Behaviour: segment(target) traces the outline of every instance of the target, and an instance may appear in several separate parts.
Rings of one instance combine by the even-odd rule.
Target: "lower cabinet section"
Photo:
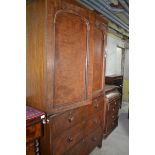
[[[77,144],[74,146],[68,151],[63,155],[88,155],[95,147],[101,143],[102,139],[102,130],[100,126],[99,128],[98,128],[94,131],[84,138]]]
[[[85,123],[81,123],[74,126],[74,127],[69,129],[65,131],[54,139],[53,142],[53,154],[55,155],[59,155],[63,154],[66,150],[68,150],[74,146],[74,145],[80,141],[81,141],[84,136],[84,130],[83,132],[84,124]]]
[[[118,117],[120,102],[120,93],[115,89],[110,89],[105,94],[105,99],[103,95],[93,99],[93,103],[85,106],[70,110],[66,111],[67,112],[59,113],[54,115],[50,115],[47,117],[46,124],[42,125],[40,121],[31,125],[27,126],[26,130],[27,136],[27,144],[26,151],[27,155],[85,155],[89,155],[92,150],[96,147],[102,147],[102,139],[107,137],[118,125]],[[40,144],[38,143],[40,138]],[[41,132],[44,131],[44,134]]]
[[[100,96],[100,97],[94,99],[92,104],[64,112],[64,113],[57,114],[55,115],[49,116],[49,122],[44,127],[45,134],[41,141],[41,155],[87,155],[97,146],[101,146],[102,141],[103,137],[104,117],[104,96]]]

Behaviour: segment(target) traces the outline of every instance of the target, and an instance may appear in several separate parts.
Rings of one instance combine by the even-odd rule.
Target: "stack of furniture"
[[[38,110],[28,106],[26,106],[26,154],[29,155],[38,155],[40,154],[39,143],[40,139],[43,135],[43,126],[42,121],[45,120],[45,113],[41,111],[38,111]]]
[[[118,87],[113,85],[105,85],[105,109],[104,107],[105,113],[105,123],[104,134],[104,138],[105,138],[118,126],[119,110],[120,105],[121,101],[121,95],[118,90]]]
[[[123,75],[113,74],[114,75],[109,75],[105,77],[105,83],[109,85],[115,85],[119,87],[117,88],[121,95],[121,103],[120,101],[121,105],[120,103],[120,109],[122,105],[122,101],[123,87]]]
[[[106,41],[107,21],[95,12],[89,10],[75,1],[71,0],[27,0],[27,105],[31,106],[44,111],[47,115],[47,122],[44,126],[44,135],[40,142],[40,150],[42,155],[87,155],[97,146],[101,147],[104,134],[105,123],[104,110],[105,88],[104,83],[105,79],[105,57],[104,59]]]

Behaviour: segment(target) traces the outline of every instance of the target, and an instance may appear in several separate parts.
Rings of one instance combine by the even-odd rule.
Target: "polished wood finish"
[[[85,111],[86,109],[82,107],[76,109],[74,109],[66,112],[59,115],[53,116],[53,135],[55,136],[59,135],[65,130],[72,127],[73,126],[78,123],[85,118]]]
[[[109,85],[114,85],[119,86],[117,88],[121,95],[121,100],[120,104],[121,102],[120,106],[121,108],[122,102],[123,88],[123,75],[120,75],[115,74],[107,76],[105,78],[105,83]]]
[[[80,149],[78,152],[82,155],[87,155],[97,146],[101,148],[105,121],[104,118],[104,106],[105,96],[104,92],[105,74],[105,53],[106,39],[107,21],[95,12],[89,10],[74,0],[27,0],[27,104],[47,112],[47,124],[44,125],[44,135],[40,140],[40,149],[42,154],[49,155],[77,154],[76,150]]]
[[[32,111],[30,112],[32,117],[33,118],[29,117],[25,117],[27,118],[26,121],[26,155],[37,155],[35,154],[39,155],[40,153],[40,145],[39,143],[40,139],[43,135],[43,127],[42,120],[41,116],[45,116],[44,112],[36,113]],[[26,115],[28,115],[28,112],[26,112]],[[37,115],[38,114],[38,117]]]
[[[105,80],[104,82],[105,73],[104,71],[105,67],[105,63],[104,58],[105,54],[106,38],[106,25],[104,19],[96,15],[95,17],[94,34],[94,53],[93,70],[93,96],[96,96],[100,94],[104,94],[104,86]]]
[[[82,106],[86,105],[91,103],[92,93],[92,87],[93,59],[93,52],[94,50],[91,43],[93,42],[93,36],[89,37],[93,32],[93,25],[89,21],[89,19],[93,18],[89,10],[83,8],[72,4],[73,2],[65,0],[61,2],[52,0],[42,1],[44,0],[39,0],[39,2],[31,0],[27,2],[27,28],[27,41],[28,39],[27,48],[27,104],[40,109],[51,114],[52,113],[56,113]],[[45,10],[46,6],[48,8]],[[35,20],[32,18],[36,18]]]
[[[119,110],[121,99],[121,95],[117,89],[117,86],[111,86],[113,85],[109,86],[111,85],[107,86],[106,84],[105,89],[105,95],[106,93],[105,102],[105,121],[104,134],[104,138],[106,138],[118,125],[118,121],[119,115],[118,117],[119,111]]]
[[[41,129],[42,127],[40,123],[38,123],[31,126],[28,126],[26,129],[26,142],[28,142],[38,138],[42,135],[41,131],[43,130]]]
[[[45,87],[46,89],[45,82],[45,76],[44,72],[46,71],[46,60],[45,55],[46,57],[45,50],[45,23],[45,1],[41,0],[30,0],[25,2],[27,2],[26,8],[27,10],[26,21],[27,25],[26,28],[27,28],[26,33],[27,31],[26,38],[26,45],[27,50],[26,55],[26,62],[27,60],[26,67],[26,94],[27,104],[37,108],[40,109],[44,110],[44,105],[41,103],[45,103]]]

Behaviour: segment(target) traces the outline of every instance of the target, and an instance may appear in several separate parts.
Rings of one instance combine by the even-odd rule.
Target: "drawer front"
[[[93,113],[96,113],[104,108],[104,97],[100,97],[93,99],[93,104],[88,105],[87,108],[87,118],[89,118],[95,114]]]
[[[118,116],[115,112],[115,114],[109,113],[107,118],[106,131],[108,133],[115,129],[116,126],[117,128],[118,122]]]
[[[87,146],[86,141],[85,139],[82,139],[79,143],[74,146],[68,151],[63,154],[64,155],[89,155],[87,154],[86,153],[86,144]]]
[[[118,124],[118,118],[116,118],[116,119],[112,121],[111,126],[112,129],[115,129],[116,126],[117,128]]]
[[[89,154],[102,140],[102,130],[100,126],[99,128],[98,128],[87,137],[86,138],[86,154]]]
[[[42,126],[39,122],[38,124],[35,124],[31,126],[26,127],[26,142],[29,142],[35,140],[35,139],[40,137],[42,134]]]
[[[88,135],[93,131],[100,126],[101,126],[100,112],[99,114],[99,112],[95,114],[94,115],[91,119],[87,120],[85,127],[85,135]]]
[[[110,103],[109,107],[109,111],[113,114],[118,113],[119,109],[119,106],[120,104],[118,100],[114,100],[114,101]]]
[[[83,133],[84,125],[84,121],[83,123],[76,125],[72,128],[69,128],[71,129],[65,131],[60,135],[54,139],[53,146],[53,155],[61,155],[67,151],[73,146],[81,140],[82,140],[82,139],[84,136],[84,131]]]
[[[82,108],[79,108],[72,110],[66,112],[60,115],[58,115],[52,118],[53,124],[53,134],[54,136],[58,136],[65,130],[71,127],[77,123],[84,119],[85,112],[84,111],[85,107],[80,107]]]

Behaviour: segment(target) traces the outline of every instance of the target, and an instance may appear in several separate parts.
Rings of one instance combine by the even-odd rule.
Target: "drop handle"
[[[68,137],[67,142],[70,143],[74,140],[73,139],[72,137]]]
[[[74,119],[73,115],[72,117],[71,115],[68,119],[69,122],[72,122]]]

